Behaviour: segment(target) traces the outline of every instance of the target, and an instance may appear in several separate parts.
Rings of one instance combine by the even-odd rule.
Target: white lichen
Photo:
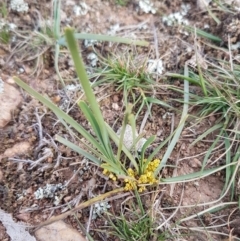
[[[34,192],[35,198],[36,199],[52,198],[55,197],[55,193],[58,191],[65,189],[65,186],[63,184],[59,183],[60,184],[48,184],[44,187],[42,187],[38,188],[38,190]]]
[[[98,60],[98,56],[94,53],[93,52],[87,55],[87,59],[89,60],[90,64],[92,67],[96,67]]]
[[[4,83],[2,79],[0,77],[0,94],[4,92]]]
[[[66,85],[65,88],[66,91],[71,91],[75,92],[80,90],[81,89],[81,85],[79,84],[76,85],[72,84],[68,84],[70,85]]]
[[[14,11],[21,12],[28,12],[29,8],[28,3],[24,2],[24,0],[11,0],[10,3],[10,9]]]
[[[162,74],[164,70],[163,63],[161,59],[151,59],[147,61],[148,66],[147,71],[152,74],[160,74],[160,75]]]
[[[17,74],[21,74],[25,72],[24,68],[20,67],[17,72]]]
[[[3,30],[7,31],[16,29],[17,27],[14,23],[10,23],[4,20],[5,19],[0,19],[0,31]]]
[[[115,35],[118,30],[119,32],[120,26],[118,22],[117,24],[110,26],[110,30],[108,31],[108,35]]]
[[[96,40],[86,39],[85,38],[84,43],[85,48],[92,47],[98,43],[98,41]]]
[[[150,13],[154,14],[156,13],[156,9],[154,8],[154,4],[149,0],[140,0],[139,2],[139,6],[142,11],[146,13]]]
[[[73,13],[74,12],[76,16],[80,16],[85,15],[87,14],[90,8],[89,7],[85,2],[81,2],[83,3],[79,3],[79,5],[74,5],[73,9]]]
[[[173,13],[167,16],[163,16],[162,19],[163,22],[169,26],[171,26],[175,24],[182,25],[187,25],[189,24],[188,20],[184,18],[190,9],[190,5],[188,4],[182,4],[181,6],[181,10],[179,12]]]
[[[105,213],[111,206],[111,205],[106,202],[102,201],[104,202],[95,203],[93,207],[93,210],[92,219],[95,219]]]

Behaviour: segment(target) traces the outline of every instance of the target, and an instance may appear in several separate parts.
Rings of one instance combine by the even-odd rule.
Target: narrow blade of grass
[[[200,29],[196,28],[196,32],[198,36],[211,40],[216,42],[220,42],[218,43],[222,42],[222,39],[218,37],[207,32]],[[195,27],[187,26],[184,27],[190,32],[193,33],[195,33]]]
[[[172,183],[183,182],[187,182],[192,181],[199,178],[203,178],[207,176],[211,175],[222,170],[226,169],[226,167],[236,165],[237,163],[238,162],[233,162],[231,163],[223,166],[210,169],[196,172],[188,174],[175,177],[167,178],[163,178],[159,180],[161,181],[159,182],[168,184]]]
[[[66,28],[65,31],[66,41],[74,63],[76,72],[80,82],[82,86],[93,113],[98,121],[98,124],[100,129],[103,142],[102,143],[107,151],[112,157],[114,156],[112,152],[112,150],[109,144],[110,144],[108,133],[106,129],[105,123],[98,103],[92,89],[86,72],[82,58],[79,53],[79,49],[76,41],[74,37],[74,32],[72,28]]]
[[[176,144],[183,129],[185,121],[186,121],[188,114],[189,93],[189,84],[188,80],[184,80],[184,104],[182,114],[179,125],[177,128],[172,140],[171,140],[170,144],[167,149],[158,167],[155,172],[155,175],[165,166],[167,161],[171,154]],[[184,76],[188,77],[188,67],[186,63],[185,65],[184,72]]]
[[[70,148],[79,154],[94,162],[95,164],[99,166],[101,163],[101,161],[95,157],[78,146],[62,137],[57,135],[56,138],[56,140],[68,147]]]
[[[159,100],[155,98],[150,97],[146,97],[146,101],[150,103],[157,104],[168,108],[173,109],[173,107],[172,106],[167,104],[166,102]]]
[[[230,143],[227,133],[225,133],[225,137],[224,140],[226,152],[225,157],[226,155],[225,160],[226,160],[225,163],[227,164],[231,163],[231,158]],[[232,170],[231,166],[227,166],[229,167],[226,167],[225,176],[225,184],[223,188],[222,193],[223,194],[228,186],[229,182],[229,181],[231,178],[231,168]]]
[[[100,128],[96,119],[91,111],[84,101],[80,101],[78,104],[81,110],[86,118],[90,123],[92,128],[100,143],[103,143],[102,135],[100,129]],[[106,148],[105,150],[104,145],[103,148],[100,148],[100,151],[106,156],[108,156],[108,158],[112,158],[108,155]],[[101,146],[101,144],[99,145]]]
[[[86,39],[91,40],[106,41],[120,43],[137,45],[142,46],[147,46],[150,44],[146,41],[142,40],[133,40],[126,38],[112,36],[106,35],[93,34],[83,33],[75,33],[74,36],[77,39],[82,39],[80,40]],[[57,42],[59,44],[65,46],[67,46],[65,37],[61,37]]]
[[[73,128],[77,131],[93,145],[94,147],[99,148],[99,144],[83,127],[71,117],[54,104],[48,99],[43,96],[34,90],[20,79],[16,77],[13,77],[14,81],[21,87],[31,95],[33,96],[43,104],[48,107],[51,111],[53,111],[55,115],[59,118],[60,121],[64,121],[63,120],[67,123]]]
[[[215,125],[206,131],[201,135],[194,141],[190,144],[190,147],[195,145],[196,143],[200,141],[204,138],[209,134],[214,132],[214,131],[219,129],[223,127],[225,125],[221,123],[216,125]]]
[[[137,163],[135,159],[128,149],[127,149],[124,144],[122,147],[122,151],[124,152],[131,162],[137,171],[138,170],[139,170],[138,164]],[[106,122],[107,130],[110,136],[114,143],[118,146],[119,144],[119,137],[117,135],[107,123]]]
[[[167,76],[180,79],[184,80],[188,80],[191,84],[194,84],[198,86],[201,86],[200,82],[195,79],[194,79],[190,77],[178,74],[172,73],[167,73],[166,76]]]

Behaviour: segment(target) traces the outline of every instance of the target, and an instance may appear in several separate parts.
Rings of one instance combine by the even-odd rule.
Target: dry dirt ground
[[[11,76],[17,75],[37,91],[47,95],[85,127],[89,130],[89,126],[75,104],[76,100],[82,96],[82,92],[76,87],[77,83],[72,63],[67,53],[62,51],[59,57],[59,71],[69,89],[64,91],[54,68],[54,47],[43,42],[36,42],[36,31],[40,31],[46,20],[51,20],[52,2],[47,0],[39,1],[26,0],[29,6],[28,12],[21,13],[11,10],[7,4],[9,10],[6,20],[18,26],[11,34],[15,40],[0,46],[0,76],[5,86],[4,92],[0,96],[1,103],[5,103],[9,112],[1,112],[0,147],[0,208],[13,216],[16,221],[21,221],[31,225],[37,225],[49,218],[67,211],[70,205],[74,207],[80,203],[105,192],[113,190],[121,183],[114,184],[103,176],[101,170],[53,139],[56,134],[75,140],[50,111],[15,85]],[[194,54],[194,36],[190,34],[180,25],[169,26],[163,17],[180,11],[186,11],[184,18],[191,25],[208,31],[223,39],[222,46],[227,46],[227,34],[233,34],[231,40],[233,44],[240,40],[239,32],[231,32],[232,19],[240,21],[239,16],[234,13],[220,10],[216,4],[209,4],[214,14],[220,19],[221,24],[217,24],[205,8],[195,1],[152,1],[155,11],[147,13],[139,7],[139,0],[130,0],[125,7],[118,4],[125,1],[90,0],[86,1],[88,7],[78,14],[75,7],[80,5],[78,0],[62,1],[61,12],[61,27],[69,25],[75,28],[77,32],[82,32],[117,35],[124,37],[148,40],[150,44],[149,48],[144,48],[104,43],[94,43],[94,49],[81,41],[82,53],[91,74],[95,70],[87,56],[95,50],[99,56],[105,57],[111,53],[124,59],[128,54],[132,54],[135,58],[161,59],[163,64],[163,72],[155,75],[155,80],[163,86],[155,91],[155,97],[168,102],[175,107],[182,108],[174,99],[179,97],[167,89],[166,72],[181,73],[185,64]],[[194,205],[218,200],[224,185],[224,172],[194,182],[166,186],[162,185],[151,193],[142,193],[144,205],[157,199],[158,201],[154,208],[155,215],[158,219],[156,225],[161,225],[161,212],[166,219],[173,214],[171,206],[193,206],[179,209],[177,214],[170,220],[170,225],[180,218],[194,214],[206,207],[195,208]],[[189,146],[199,135],[210,128],[217,120],[217,116],[209,116],[209,118],[191,128],[195,120],[189,120],[167,164],[178,167],[175,172],[170,168],[165,168],[162,174],[165,178],[199,171],[205,154],[217,133],[212,133],[195,146]],[[123,93],[114,86],[104,83],[95,89],[105,119],[116,131],[121,123],[123,115]],[[157,137],[152,149],[165,139],[178,124],[181,113],[176,113],[157,105],[152,106],[152,117],[148,117],[144,127],[146,138],[156,133]],[[76,217],[96,240],[119,240],[96,229],[105,230],[106,219],[99,217],[90,220],[90,207],[77,212],[75,216],[63,220],[81,233]],[[214,229],[228,236],[231,229],[226,223],[232,209],[220,213],[210,214],[204,218],[196,218],[183,224],[187,232],[189,227],[206,226],[215,224],[224,225]],[[132,194],[121,194],[108,202],[112,206],[108,211],[118,215],[126,197],[131,200]],[[35,193],[40,188],[44,188],[47,184],[60,185],[49,198],[37,199]],[[213,50],[209,47],[201,50],[205,58],[230,58],[222,53]],[[191,239],[191,235],[179,240],[211,240],[201,233]],[[4,227],[0,225],[0,240],[10,240]],[[142,124],[146,110],[140,112],[137,122],[138,130]],[[214,153],[213,160],[221,155],[223,149],[219,148]],[[183,85],[180,79],[171,83],[177,86]],[[238,212],[229,218],[236,223]],[[212,236],[213,240],[222,240],[224,236]],[[164,148],[156,156],[161,159],[164,153]],[[233,51],[233,55],[238,55],[238,49]],[[213,165],[221,165],[221,159]],[[236,227],[234,235],[240,235]],[[101,67],[99,61],[96,67]],[[133,111],[137,112],[137,106]]]

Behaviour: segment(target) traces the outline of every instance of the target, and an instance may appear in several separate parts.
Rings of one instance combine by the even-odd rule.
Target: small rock
[[[210,0],[197,0],[197,3],[198,7],[202,10],[207,10],[208,7],[210,2],[212,1]]]
[[[26,194],[33,194],[33,189],[31,185],[27,190],[26,188]]]
[[[127,124],[126,127],[123,139],[123,142],[126,147],[129,151],[132,146],[134,141],[133,140],[133,131],[131,126]],[[138,142],[137,144],[136,142],[136,149],[140,151],[142,148],[144,144],[147,140],[145,138],[141,138]],[[122,127],[117,131],[117,135],[120,137],[122,129]],[[136,138],[138,135],[137,131],[135,134]]]
[[[4,178],[2,170],[0,170],[0,182],[4,181],[3,180],[3,176]]]
[[[192,159],[189,163],[189,165],[193,168],[201,167],[202,165],[202,163],[196,158]]]
[[[0,92],[0,128],[2,128],[6,126],[11,119],[11,114],[18,106],[21,103],[22,99],[20,92],[13,86],[12,86],[7,83],[5,83],[4,86],[4,90],[1,94]]]
[[[10,78],[7,79],[6,82],[11,85],[14,84],[15,84],[15,83],[14,79],[10,77]]]
[[[213,115],[212,114],[209,118],[209,121],[213,123],[216,121],[216,117]]]
[[[68,196],[64,197],[64,202],[67,203],[72,199],[72,196]]]
[[[52,101],[56,104],[60,102],[61,101],[61,97],[59,95],[55,95],[57,96],[52,97]]]
[[[63,241],[86,241],[86,239],[76,230],[72,228],[68,225],[62,221],[57,221],[59,222],[55,222],[47,226],[43,227],[39,229],[35,232],[35,235],[38,241]]]
[[[23,142],[15,144],[12,148],[9,148],[4,152],[3,157],[13,157],[17,155],[25,154],[30,148],[30,143],[26,142]]]
[[[30,213],[28,212],[23,212],[25,213],[21,213],[16,216],[17,218],[18,219],[22,221],[27,223],[30,219]]]
[[[115,94],[113,97],[113,102],[119,102],[119,96]]]
[[[112,103],[112,109],[117,110],[119,110],[120,109],[118,104],[116,103]]]

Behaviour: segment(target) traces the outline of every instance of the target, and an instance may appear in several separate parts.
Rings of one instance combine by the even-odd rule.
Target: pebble
[[[216,121],[216,117],[213,115],[212,114],[209,118],[209,121],[213,123],[214,122]]]
[[[115,111],[119,110],[119,105],[116,103],[112,103],[112,109],[117,110]]]
[[[202,163],[198,160],[200,159],[194,158],[189,162],[189,165],[193,168],[201,167],[202,165]]]
[[[58,221],[46,226],[39,229],[35,232],[35,236],[38,241],[63,241],[86,241],[86,239],[76,230],[72,228],[64,222],[62,221]]]
[[[22,101],[21,93],[13,86],[10,85],[6,83],[4,85],[4,90],[1,94],[0,92],[0,128],[1,128],[5,127],[12,118],[12,112],[17,109],[17,108],[20,104]]]
[[[119,100],[119,96],[115,94],[114,96],[113,94],[113,102],[118,102]]]
[[[23,212],[25,213],[21,213],[16,216],[17,218],[18,219],[22,221],[27,223],[30,219],[30,213],[28,212]]]
[[[3,173],[0,169],[0,182],[4,181],[3,180]]]

